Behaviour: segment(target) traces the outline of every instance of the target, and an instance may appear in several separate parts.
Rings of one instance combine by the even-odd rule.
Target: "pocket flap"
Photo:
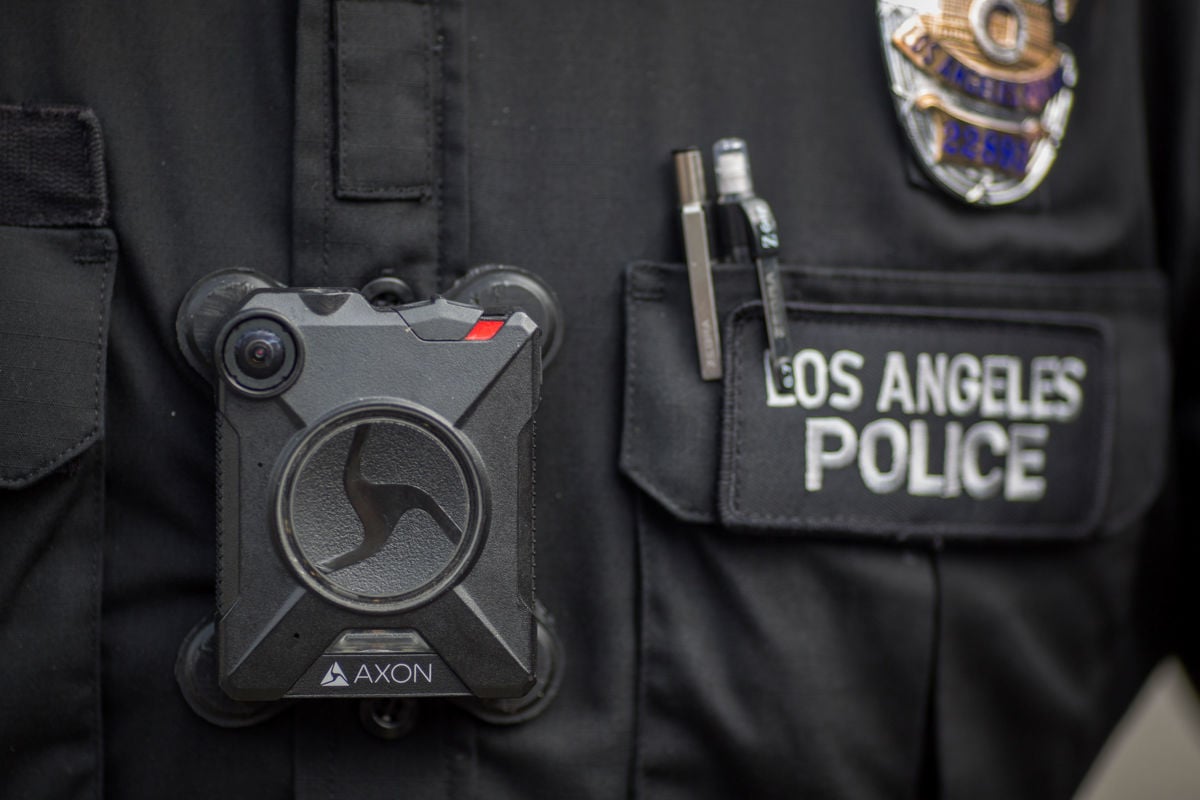
[[[18,488],[30,485],[88,447],[101,435],[108,306],[111,293],[116,249],[113,234],[106,229],[73,230],[65,229],[0,227],[0,486]]]
[[[723,524],[732,530],[794,535],[979,540],[1072,539],[1121,528],[1145,511],[1160,490],[1165,472],[1169,378],[1162,281],[1156,274],[1003,275],[786,267],[784,285],[804,384],[788,396],[771,391],[763,361],[766,340],[753,269],[722,265],[715,272],[718,306],[729,313],[724,334],[725,380],[717,383],[699,380],[685,268],[641,263],[628,271],[626,404],[621,469],[680,520]]]

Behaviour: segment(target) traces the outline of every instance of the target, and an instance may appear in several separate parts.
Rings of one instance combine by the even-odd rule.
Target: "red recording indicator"
[[[503,326],[506,321],[502,319],[480,319],[468,333],[463,341],[486,341],[492,339]]]

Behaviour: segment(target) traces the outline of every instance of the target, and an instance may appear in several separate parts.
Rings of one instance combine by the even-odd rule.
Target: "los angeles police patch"
[[[878,0],[879,23],[898,114],[920,162],[935,182],[967,202],[979,205],[1001,205],[1021,200],[1037,188],[1052,167],[1065,134],[1077,78],[1076,62],[1070,50],[1055,40],[1055,22],[1068,22],[1076,0]]]
[[[791,303],[788,307],[791,337],[805,346],[794,357],[795,390],[780,394],[764,372],[761,304],[753,303],[734,310],[724,337],[728,350],[720,515],[729,527],[761,530],[854,533],[878,537],[927,536],[981,540],[1072,539],[1094,534],[1107,494],[1114,411],[1110,333],[1104,320],[1085,314],[869,306],[859,307]]]

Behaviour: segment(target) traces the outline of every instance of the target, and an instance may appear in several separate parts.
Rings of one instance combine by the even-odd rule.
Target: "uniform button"
[[[397,740],[405,736],[415,728],[419,714],[418,704],[414,699],[396,698],[376,698],[361,701],[359,710],[360,720],[366,731],[383,740]]]

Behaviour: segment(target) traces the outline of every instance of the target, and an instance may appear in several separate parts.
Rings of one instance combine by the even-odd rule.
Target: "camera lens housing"
[[[224,379],[242,394],[260,396],[275,394],[289,386],[300,372],[302,351],[299,339],[285,322],[272,316],[252,316],[233,321],[222,338],[220,359]]]

